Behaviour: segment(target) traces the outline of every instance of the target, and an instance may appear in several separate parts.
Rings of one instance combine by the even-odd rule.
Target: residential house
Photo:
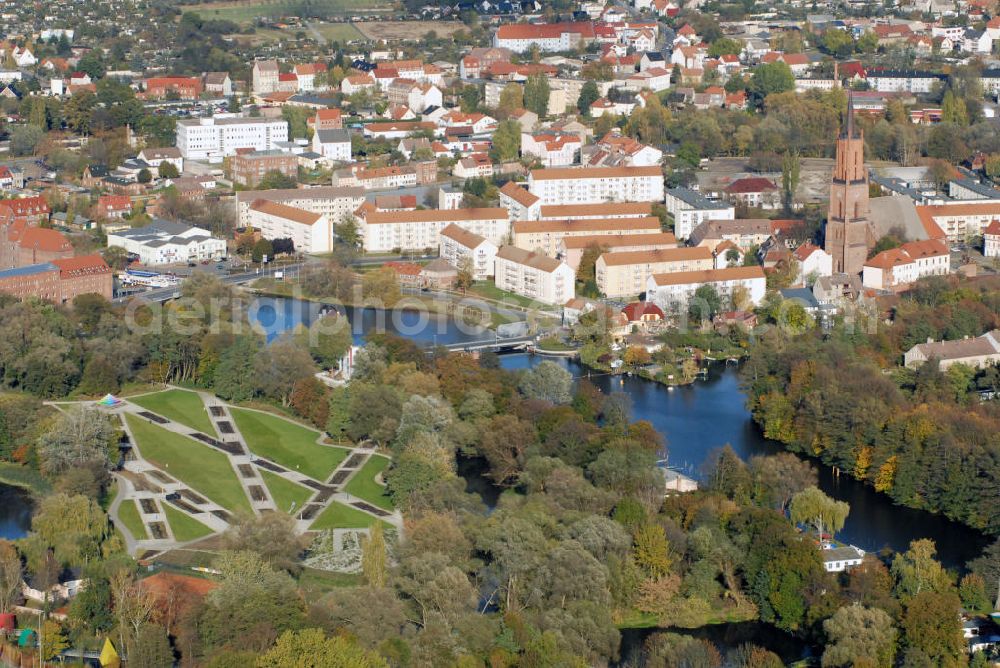
[[[575,297],[575,274],[569,266],[551,257],[512,246],[501,246],[495,256],[494,281],[498,289],[514,293],[545,304],[562,305]]]
[[[451,265],[460,269],[468,269],[474,280],[484,280],[493,275],[495,264],[495,257],[499,248],[496,244],[482,236],[469,231],[457,224],[451,223],[440,231],[439,256],[448,261]]]
[[[944,370],[955,364],[963,364],[967,366],[980,369],[1000,363],[1000,330],[992,330],[978,337],[936,342],[930,339],[925,343],[917,344],[904,353],[904,365],[909,368],[915,368],[930,360],[937,360],[939,370]]]

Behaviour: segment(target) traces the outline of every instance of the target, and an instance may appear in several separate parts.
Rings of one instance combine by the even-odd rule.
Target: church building
[[[864,164],[864,146],[863,131],[855,127],[853,104],[849,101],[846,127],[837,140],[835,165],[832,180],[824,250],[832,256],[834,273],[859,274],[862,270],[869,250],[875,243],[873,228],[869,220],[869,180]]]

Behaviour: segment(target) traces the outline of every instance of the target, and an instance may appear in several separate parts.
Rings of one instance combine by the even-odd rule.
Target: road
[[[221,276],[220,279],[224,284],[235,285],[248,282],[277,271],[284,271],[286,276],[291,277],[297,274],[306,263],[299,263],[269,267],[262,273],[258,270]],[[114,298],[114,303],[125,303],[134,297],[141,298],[150,302],[162,302],[180,296],[181,285],[159,288]]]

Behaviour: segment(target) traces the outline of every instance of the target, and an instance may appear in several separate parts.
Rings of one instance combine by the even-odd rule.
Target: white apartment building
[[[333,235],[331,222],[326,216],[267,200],[260,199],[253,202],[249,208],[250,225],[260,231],[262,237],[269,240],[291,238],[296,251],[304,253],[324,253],[332,251]]]
[[[610,252],[602,254],[596,262],[595,271],[597,287],[608,298],[620,298],[636,296],[645,290],[647,280],[651,275],[714,269],[714,257],[712,251],[703,247],[681,247],[644,251]]]
[[[538,219],[543,220],[573,220],[596,219],[631,218],[647,218],[652,216],[652,205],[647,202],[618,202],[616,203],[582,204],[570,204],[541,206]]]
[[[499,208],[480,208],[474,209],[391,211],[393,212],[371,211],[361,212],[359,219],[359,230],[363,239],[364,249],[369,252],[389,252],[395,250],[420,250],[439,246],[439,235],[444,228],[454,223],[469,231],[479,235],[498,245],[505,243],[510,233],[510,223],[506,210]]]
[[[221,161],[224,157],[235,156],[237,149],[250,148],[259,151],[275,149],[277,143],[288,141],[288,123],[281,119],[255,118],[219,115],[214,117],[183,120],[178,121],[176,125],[176,145],[184,159]]]
[[[351,215],[366,201],[364,188],[354,187],[323,186],[310,188],[240,191],[236,193],[237,210],[240,227],[250,226],[250,206],[257,200],[261,199],[280,203],[298,209],[324,215],[335,226]]]
[[[575,296],[575,273],[567,264],[547,256],[511,246],[502,246],[495,255],[494,281],[497,288],[523,296],[542,303],[560,305],[564,304]]]
[[[745,288],[751,304],[758,305],[764,298],[766,291],[766,279],[762,266],[751,266],[660,274],[654,274],[648,278],[646,286],[646,299],[653,302],[665,310],[676,304],[685,306],[698,288],[704,285],[712,285],[724,300],[730,300],[736,288]]]
[[[577,23],[529,24],[503,24],[495,32],[493,46],[501,48],[506,48],[516,53],[525,53],[535,47],[544,52],[570,51],[592,39],[594,35],[593,24],[586,22]]]
[[[541,203],[540,199],[513,181],[509,181],[499,191],[500,205],[507,210],[512,221],[523,220],[535,220],[540,217]]]
[[[927,94],[932,92],[935,84],[946,79],[945,75],[936,73],[900,70],[880,70],[876,69],[868,72],[866,79],[871,89],[880,92],[903,92],[915,94]]]
[[[709,200],[698,192],[685,188],[671,188],[666,191],[664,202],[666,210],[674,218],[674,234],[681,239],[686,239],[690,237],[692,232],[703,222],[707,220],[735,220],[735,206],[728,202]]]
[[[107,233],[107,247],[119,247],[138,256],[141,263],[148,266],[207,260],[216,260],[226,256],[227,247],[224,240],[212,237],[207,230],[179,223],[156,219],[150,224],[140,228],[127,229]]]
[[[1000,220],[995,220],[983,231],[984,243],[983,253],[985,257],[995,258],[1000,256]]]
[[[916,206],[916,211],[931,238],[944,238],[949,243],[959,243],[967,241],[973,237],[980,236],[991,222],[1000,218],[1000,202],[989,202],[987,203],[960,203],[952,204]]]
[[[950,254],[948,248],[941,240],[931,240],[908,242],[897,248],[886,250],[876,255],[864,264],[862,274],[862,282],[865,287],[883,290],[888,290],[909,285],[926,276],[945,275],[950,272]]]
[[[469,231],[456,224],[450,224],[440,232],[439,255],[453,266],[461,269],[466,262],[475,280],[484,280],[493,275],[496,254],[498,250],[498,246],[484,237]]]
[[[560,242],[566,238],[586,236],[609,236],[625,234],[657,234],[661,232],[660,219],[653,217],[640,218],[588,219],[517,221],[512,224],[513,245],[523,249],[546,254],[553,257],[557,254]]]
[[[340,162],[350,162],[352,155],[352,145],[350,133],[344,129],[318,129],[314,131],[312,142],[312,150],[327,159]]]
[[[664,183],[662,169],[658,166],[642,167],[557,168],[534,170],[529,175],[529,191],[540,198],[543,205],[554,204],[622,202],[662,202],[664,198]]]

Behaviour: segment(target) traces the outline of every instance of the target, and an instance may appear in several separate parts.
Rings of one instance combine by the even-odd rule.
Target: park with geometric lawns
[[[174,387],[128,397],[104,409],[120,418],[129,443],[118,478],[118,493],[109,510],[132,554],[153,557],[177,551],[212,551],[217,535],[226,531],[239,515],[285,512],[294,518],[297,532],[312,536],[314,543],[339,553],[357,543],[357,537],[378,522],[393,536],[403,523],[380,479],[391,460],[370,447],[335,445],[323,433],[271,410],[231,405],[208,393]]]

